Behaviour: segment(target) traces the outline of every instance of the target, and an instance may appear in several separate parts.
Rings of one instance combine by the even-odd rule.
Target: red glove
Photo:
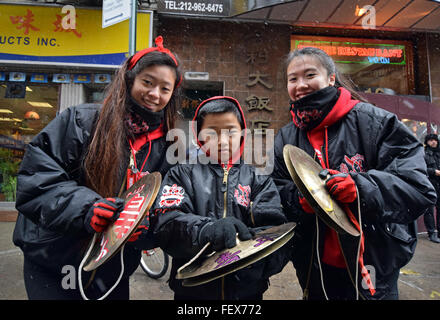
[[[121,211],[122,211],[124,204],[124,200],[117,198],[104,198],[95,202],[91,207],[88,212],[86,216],[85,223],[87,229],[90,233],[97,232],[103,232],[107,228],[109,224],[117,220]]]
[[[310,214],[314,213],[314,211],[312,207],[310,205],[305,198],[305,196],[304,198],[300,192],[299,195],[299,202],[302,208],[305,212]]]
[[[320,174],[327,170],[331,175],[325,182],[327,188],[332,197],[338,201],[342,203],[351,203],[355,200],[357,196],[356,185],[354,181],[350,175],[346,173],[342,173],[336,170],[328,169],[324,169]]]

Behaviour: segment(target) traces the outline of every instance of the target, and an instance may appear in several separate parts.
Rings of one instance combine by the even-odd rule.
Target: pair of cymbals
[[[295,223],[288,223],[283,225],[271,228],[257,234],[255,238],[247,241],[239,242],[238,239],[235,247],[217,252],[211,252],[209,243],[189,262],[178,269],[176,279],[182,279],[183,286],[195,286],[209,282],[241,269],[263,258],[278,249],[293,237]],[[325,178],[320,177],[319,173],[323,170],[304,150],[291,145],[286,145],[283,150],[284,159],[289,172],[295,184],[319,217],[331,228],[342,234],[347,233],[353,236],[360,236],[359,232],[353,225],[337,202],[332,199],[325,186]],[[257,244],[265,239],[261,246]]]
[[[115,255],[128,240],[146,216],[156,197],[159,191],[162,178],[160,172],[153,172],[141,178],[120,196],[124,201],[124,208],[121,212],[118,219],[103,232],[96,237],[96,240],[91,244],[93,247],[83,269],[86,271],[91,271],[96,269]]]
[[[316,161],[300,148],[288,144],[284,146],[283,151],[284,160],[288,170],[294,182],[299,190],[318,216],[331,228],[339,233],[344,234],[348,233],[353,236],[359,236],[360,233],[351,222],[344,211],[335,200],[334,201],[325,186],[325,180],[327,177],[322,178],[319,174],[323,169]]]
[[[254,238],[244,241],[240,241],[237,237],[237,243],[235,247],[216,252],[211,250],[209,242],[193,259],[178,269],[176,279],[182,279],[182,286],[194,286],[203,284],[214,280],[241,269],[267,256],[280,248],[285,244],[293,237],[296,224],[292,222],[266,229],[255,234]]]

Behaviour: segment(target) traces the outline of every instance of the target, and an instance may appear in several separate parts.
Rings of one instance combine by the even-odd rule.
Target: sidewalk
[[[400,300],[440,300],[440,244],[436,244],[429,241],[426,234],[421,233],[415,255],[408,265],[402,269],[399,279]],[[25,291],[22,272],[23,258],[22,251],[12,244],[12,234],[15,224],[14,222],[0,222],[0,300],[23,300],[27,299]],[[139,267],[131,278],[130,283],[130,300],[173,300],[173,293],[167,286],[168,273],[163,277],[157,280],[149,278]],[[289,263],[282,272],[272,277],[270,287],[264,295],[264,300],[300,300],[303,295],[291,263]]]

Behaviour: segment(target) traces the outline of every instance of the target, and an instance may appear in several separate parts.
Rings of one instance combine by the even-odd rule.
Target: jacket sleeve
[[[383,222],[391,222],[405,224],[412,222],[425,212],[427,208],[433,205],[436,200],[436,193],[427,176],[426,166],[423,147],[413,134],[392,114],[386,114],[381,122],[377,121],[377,127],[369,129],[375,134],[366,148],[370,148],[369,153],[375,156],[369,160],[368,165],[370,169],[366,172],[351,173],[359,191],[361,208],[362,213],[374,219],[378,219]]]
[[[251,213],[256,227],[268,225],[275,226],[287,222],[287,220],[281,208],[281,200],[277,189],[271,177],[264,175],[255,175],[254,185],[252,193],[252,202]]]
[[[283,150],[285,143],[283,138],[282,131],[279,131],[275,139],[274,148],[274,169],[271,176],[278,190],[283,210],[288,220],[297,222],[300,216],[301,209],[298,205],[298,201],[294,198],[297,194],[297,188],[294,182],[289,173],[284,161]]]
[[[77,110],[73,108],[68,108],[51,121],[28,145],[18,173],[17,182],[17,194],[16,207],[19,212],[38,225],[48,230],[61,233],[74,233],[84,230],[83,222],[85,214],[90,206],[101,196],[90,189],[78,183],[79,179],[82,153],[89,133],[81,127],[81,122],[76,116]]]
[[[427,167],[427,173],[429,177],[429,178],[434,179],[436,178],[435,171],[437,169],[435,166],[435,162],[430,160],[432,159],[426,151],[425,152],[425,160]]]
[[[162,182],[161,187],[153,207],[154,216],[152,221],[152,229],[159,242],[160,247],[174,258],[187,258],[192,257],[199,252],[202,248],[199,244],[199,232],[203,226],[212,221],[210,218],[197,215],[194,206],[195,202],[193,198],[195,195],[189,174],[184,167],[177,165],[169,170]]]

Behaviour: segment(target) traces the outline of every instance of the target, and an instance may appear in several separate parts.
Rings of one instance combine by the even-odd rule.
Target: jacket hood
[[[430,140],[437,140],[435,141],[439,142],[439,139],[437,134],[427,134],[425,137],[424,144],[427,145],[427,142]]]
[[[239,152],[238,154],[232,156],[232,159],[230,159],[229,163],[232,164],[236,163],[241,157],[243,153],[246,137],[246,133],[247,129],[246,122],[243,110],[238,100],[232,97],[228,96],[215,96],[202,101],[199,105],[196,110],[192,123],[192,131],[198,145],[201,149],[203,145],[199,140],[198,135],[200,131],[200,128],[197,128],[197,121],[199,117],[200,111],[203,107],[205,105],[209,102],[215,100],[225,99],[231,101],[236,107],[239,111],[241,115],[241,126],[243,131],[244,129],[244,134],[241,140]]]

